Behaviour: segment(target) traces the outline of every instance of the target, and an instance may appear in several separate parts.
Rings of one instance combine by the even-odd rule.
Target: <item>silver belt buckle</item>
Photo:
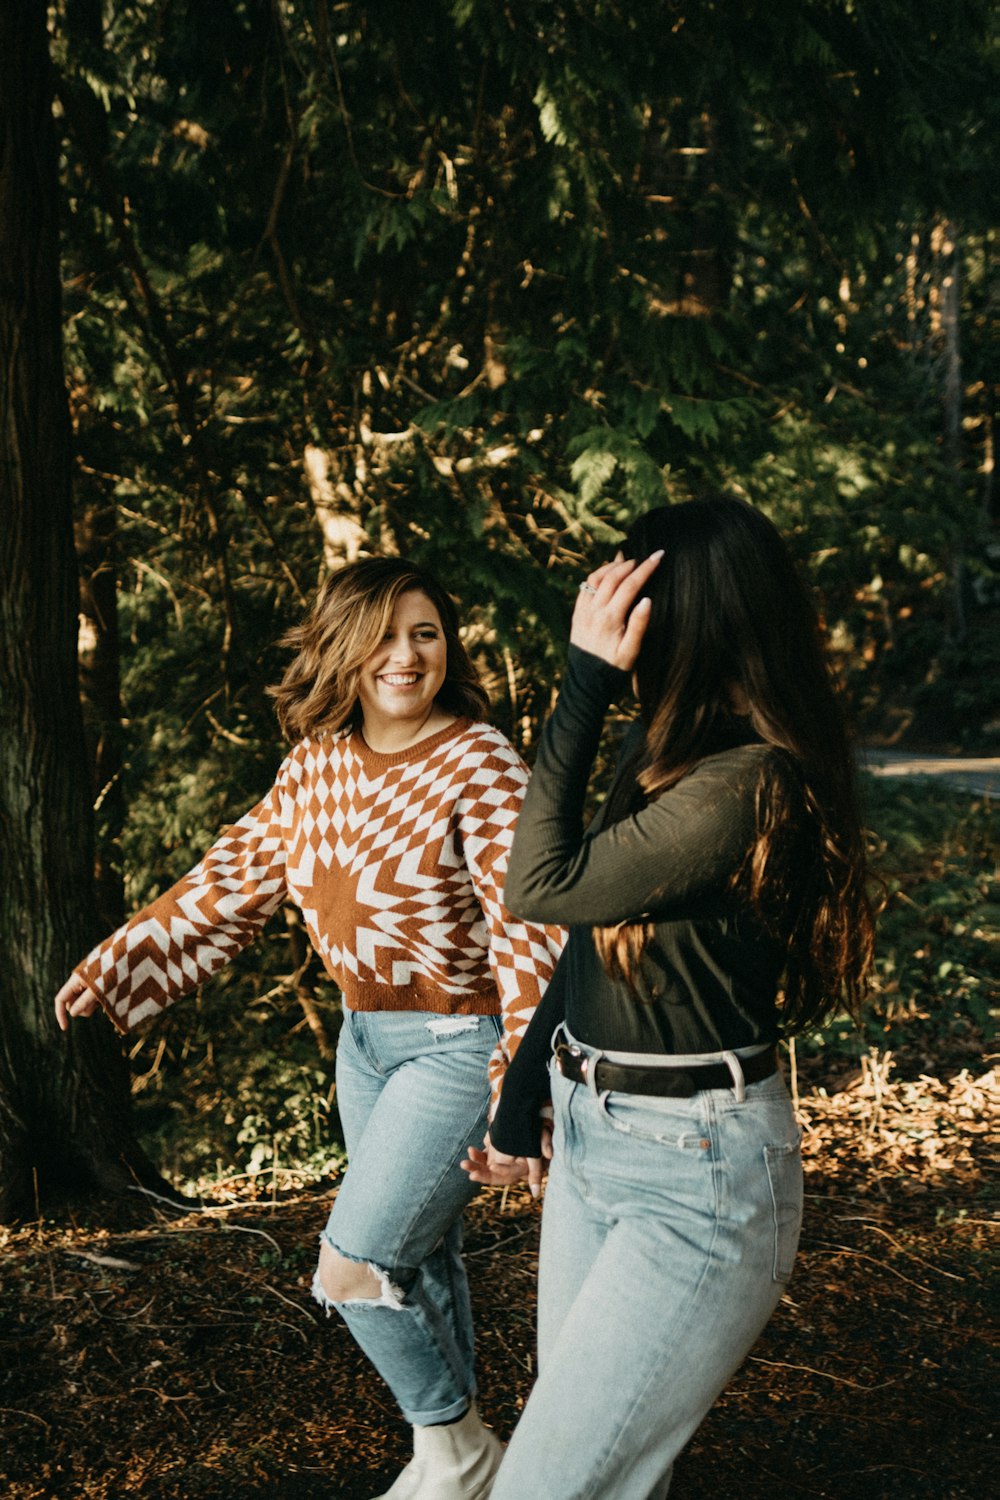
[[[586,1082],[588,1074],[590,1058],[582,1053],[579,1048],[562,1042],[557,1045],[554,1053],[560,1073],[563,1073],[562,1062],[563,1055],[579,1060],[581,1081]]]

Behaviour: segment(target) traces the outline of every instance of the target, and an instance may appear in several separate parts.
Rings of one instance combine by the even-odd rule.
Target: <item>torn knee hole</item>
[[[366,1262],[359,1262],[342,1255],[325,1242],[321,1246],[317,1275],[320,1286],[327,1300],[336,1302],[357,1299],[378,1298],[381,1290],[379,1278],[375,1270]]]
[[[315,1300],[328,1311],[336,1304],[357,1303],[398,1308],[402,1306],[404,1293],[401,1288],[394,1284],[388,1272],[374,1263],[353,1260],[341,1254],[324,1241],[321,1247],[319,1263],[313,1281],[312,1290]]]

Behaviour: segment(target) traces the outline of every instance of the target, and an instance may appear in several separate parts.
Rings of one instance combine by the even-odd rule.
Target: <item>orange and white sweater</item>
[[[515,824],[528,782],[528,770],[502,734],[486,724],[460,720],[404,751],[383,755],[369,749],[358,730],[298,742],[282,764],[271,792],[220,837],[193,870],[93,950],[76,971],[96,995],[118,1029],[125,1033],[204,981],[253,939],[273,912],[288,899],[300,908],[312,942],[350,1009],[417,1010],[441,1014],[502,1015],[504,1035],[488,1069],[495,1104],[505,1070],[553,971],[565,939],[563,928],[519,922],[503,906],[503,883]]]

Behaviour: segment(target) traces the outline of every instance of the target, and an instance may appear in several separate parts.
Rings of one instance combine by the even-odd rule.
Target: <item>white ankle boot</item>
[[[421,1466],[415,1456],[404,1468],[391,1486],[389,1490],[382,1493],[376,1500],[412,1500],[417,1493],[420,1482]]]
[[[503,1447],[492,1431],[483,1425],[473,1405],[458,1422],[446,1425],[414,1428],[414,1458],[380,1500],[486,1500],[503,1456]]]

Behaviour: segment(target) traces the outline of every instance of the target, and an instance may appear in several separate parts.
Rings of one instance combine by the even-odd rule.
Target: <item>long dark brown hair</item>
[[[359,721],[358,685],[361,669],[382,638],[401,595],[415,590],[424,593],[438,611],[447,647],[446,678],[437,696],[438,705],[450,713],[474,719],[486,718],[490,701],[459,635],[459,619],[452,599],[433,575],[401,558],[371,557],[351,564],[329,575],[303,622],[286,633],[281,644],[297,648],[280,684],[267,690],[276,700],[279,723],[292,743],[306,736],[330,732]]]
[[[734,881],[770,930],[787,941],[782,1021],[788,1031],[820,1023],[842,1007],[856,1015],[868,988],[874,949],[874,919],[851,755],[841,708],[825,658],[816,611],[779,532],[763,514],[738,498],[720,497],[653,509],[633,524],[623,548],[624,556],[641,560],[657,549],[665,552],[645,591],[653,606],[634,675],[645,737],[630,774],[621,775],[612,791],[608,822],[628,816],[678,782],[702,758],[739,741],[741,725],[785,754],[770,758],[757,787],[757,837]],[[654,932],[648,921],[595,929],[595,945],[610,976],[624,979],[638,994],[641,957]]]

